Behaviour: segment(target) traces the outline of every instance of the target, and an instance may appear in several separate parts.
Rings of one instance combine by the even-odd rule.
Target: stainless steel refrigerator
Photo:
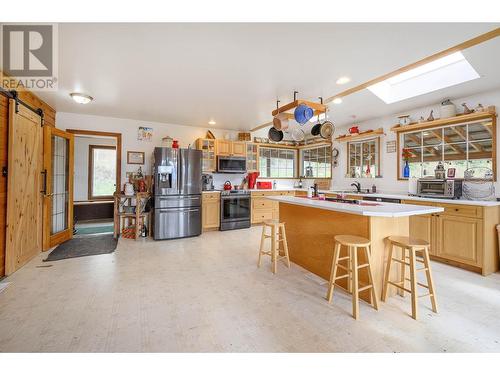
[[[154,193],[153,236],[155,240],[180,238],[200,235],[202,227],[201,205],[202,183],[202,152],[199,150],[156,147],[154,151],[153,173],[154,179],[153,189]]]

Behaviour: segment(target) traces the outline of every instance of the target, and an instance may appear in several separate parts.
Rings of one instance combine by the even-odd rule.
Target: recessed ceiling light
[[[215,120],[211,120],[207,123],[210,125],[216,125],[216,121]]]
[[[81,104],[87,104],[93,100],[94,99],[90,96],[85,94],[77,93],[70,93],[70,95],[75,102]]]
[[[352,80],[348,77],[344,76],[340,77],[336,82],[338,85],[342,85],[347,83],[351,81]]]
[[[336,104],[341,104],[342,102],[342,98],[338,97],[338,98],[333,99],[333,103]]]
[[[388,104],[411,98],[472,80],[480,77],[479,75],[471,65],[465,58],[461,52],[457,52],[418,67],[399,74],[368,87],[371,92]]]

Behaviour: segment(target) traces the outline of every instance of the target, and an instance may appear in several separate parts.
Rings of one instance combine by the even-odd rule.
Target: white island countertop
[[[267,199],[284,203],[319,209],[328,210],[363,216],[386,217],[401,217],[428,214],[437,213],[445,210],[441,207],[391,203],[373,202],[364,201],[360,204],[342,203],[303,197],[283,196],[268,196]]]

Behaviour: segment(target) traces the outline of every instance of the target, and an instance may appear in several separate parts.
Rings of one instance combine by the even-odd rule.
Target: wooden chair
[[[387,266],[386,267],[383,288],[382,301],[386,301],[388,286],[391,285],[397,287],[399,295],[404,297],[404,291],[411,293],[412,309],[412,315],[413,319],[417,319],[418,315],[418,309],[417,298],[422,297],[429,296],[431,301],[433,311],[437,314],[437,305],[430,264],[429,251],[429,243],[425,240],[402,236],[391,236],[387,238],[390,244]],[[399,282],[394,282],[389,280],[391,269],[391,265],[393,261],[401,264],[401,278]],[[427,284],[420,283],[417,279],[417,271],[425,271]],[[417,292],[417,285],[428,289],[428,293],[419,296]],[[400,257],[393,258],[395,245],[401,249]],[[410,278],[406,278],[406,268],[408,265],[410,273]],[[416,268],[416,263],[423,263],[423,268]],[[410,281],[410,289],[406,289],[406,281]]]
[[[290,268],[290,263],[285,228],[285,223],[281,223],[277,220],[264,220],[262,228],[262,233],[258,261],[258,267],[260,267],[262,255],[270,255],[272,262],[272,269],[273,273],[277,274],[277,261],[280,259],[286,259],[286,263],[288,268]],[[271,251],[265,251],[265,241],[267,238],[271,238]],[[283,243],[283,247],[284,255],[280,257],[279,250],[279,244],[281,242]],[[266,228],[271,228],[271,235],[266,234]]]
[[[371,262],[370,240],[362,237],[349,235],[336,235],[335,240],[334,253],[332,261],[328,292],[326,298],[330,304],[332,300],[335,282],[340,279],[347,278],[347,291],[352,294],[352,313],[354,318],[357,319],[359,315],[359,292],[370,289],[372,306],[378,311],[378,301],[376,289],[374,283]],[[359,269],[367,268],[368,284],[360,286],[359,279]],[[358,264],[358,249],[363,249],[366,260],[365,264]],[[341,246],[346,246],[348,249],[348,255],[340,258]],[[337,277],[337,272],[339,268],[347,272],[343,275]],[[339,263],[343,261],[347,261],[346,266]]]

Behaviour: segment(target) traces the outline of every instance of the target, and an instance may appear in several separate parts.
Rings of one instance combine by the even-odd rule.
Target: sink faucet
[[[353,186],[356,187],[357,192],[360,193],[361,191],[361,185],[360,183],[356,181],[356,182],[353,183],[349,186]]]

